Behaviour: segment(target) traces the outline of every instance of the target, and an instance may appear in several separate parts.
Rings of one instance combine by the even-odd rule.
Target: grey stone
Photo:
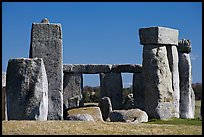
[[[150,45],[155,44],[160,45],[158,44],[167,45],[178,45],[178,32],[179,34],[178,30],[164,27],[160,27],[156,26],[154,27],[144,28],[140,28],[139,30],[140,44],[145,45]]]
[[[63,76],[62,51],[62,35],[61,24],[47,23],[33,23],[32,25],[31,38],[30,53],[29,57],[31,58],[36,57],[43,58],[44,63],[47,74],[48,82],[48,93],[49,91],[48,98],[49,105],[48,114],[48,119],[51,120],[59,120],[63,119],[63,94],[62,96],[63,90]]]
[[[148,116],[146,112],[139,109],[130,109],[128,110],[113,110],[109,115],[110,121],[113,122],[128,122],[135,123],[148,122]]]
[[[183,40],[179,40],[178,43],[178,51],[182,53],[190,53],[191,51],[191,41],[190,40],[182,39]]]
[[[6,100],[6,73],[4,72],[2,72],[2,120],[7,120],[7,115]]]
[[[70,120],[83,121],[94,121],[93,117],[89,114],[76,114],[78,115],[73,115],[67,116],[66,120]]]
[[[83,85],[82,74],[78,73],[64,73],[63,86],[63,96],[64,108],[71,108],[81,106],[85,105],[84,104],[82,97],[82,89]]]
[[[99,107],[101,111],[104,122],[105,121],[108,119],[110,111],[111,113],[112,111],[112,106],[111,101],[109,97],[104,97],[100,99],[99,103]]]
[[[46,18],[42,20],[41,23],[49,23],[49,20]]]
[[[180,118],[194,118],[195,108],[195,97],[194,92],[191,85],[192,83],[192,68],[191,64],[190,55],[187,53],[185,53],[179,52],[179,67],[180,85]]]
[[[6,90],[7,106],[8,120],[47,120],[48,110],[48,85],[46,73],[44,65],[42,58],[35,58],[31,59],[23,58],[20,58],[16,59],[10,59],[8,63],[6,79]]]
[[[79,114],[88,114],[92,116],[95,122],[96,121],[103,121],[102,114],[99,107],[93,106],[95,107],[90,106],[92,107],[88,106],[90,107],[85,107],[73,108],[67,111],[67,115],[68,117],[73,116],[75,116]]]
[[[2,87],[5,87],[6,85],[6,73],[4,72],[2,72]]]
[[[179,117],[179,109],[180,93],[179,78],[179,74],[178,61],[179,63],[178,54],[177,47],[175,46],[169,46],[165,47],[167,48],[167,55],[169,63],[170,70],[172,75],[172,81],[173,97],[174,101],[175,111],[174,117],[180,118]]]
[[[114,64],[113,66],[112,64],[111,71],[112,72],[119,73],[123,72],[132,73],[138,73],[142,72],[142,65],[138,64]]]
[[[173,115],[175,110],[174,107],[172,83],[172,78],[170,70],[168,61],[167,54],[166,46],[158,45],[146,45],[144,46],[143,47],[143,60],[142,64],[143,68],[143,72],[142,70],[145,86],[145,110],[150,118],[154,118],[165,119],[171,118]],[[162,106],[164,107],[159,107]],[[164,114],[162,113],[165,112]]]
[[[111,73],[103,74],[105,73],[100,73],[100,98],[105,97],[105,96],[110,98],[112,104],[112,108],[115,109],[122,109],[123,93],[122,82],[122,78],[121,73]]]
[[[125,97],[125,99],[123,103],[123,109],[127,110],[128,109],[133,109],[134,107],[134,101],[133,94],[131,93],[129,94]]]
[[[107,73],[111,71],[111,65],[107,64],[101,65],[103,64],[64,64],[63,67],[63,71],[66,73],[76,73],[91,74]]]
[[[138,108],[142,110],[146,110],[144,109],[145,105],[145,101],[144,103],[145,97],[145,90],[143,78],[143,74],[141,73],[134,73],[133,76],[133,92],[134,104],[135,108]]]

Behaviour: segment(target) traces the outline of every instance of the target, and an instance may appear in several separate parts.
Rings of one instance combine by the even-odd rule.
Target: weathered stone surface
[[[125,97],[125,99],[123,103],[123,109],[127,110],[128,109],[133,109],[134,107],[134,101],[133,94],[131,93],[129,94]]]
[[[73,108],[67,111],[67,116],[75,116],[79,114],[88,114],[92,116],[95,122],[96,121],[103,121],[102,115],[99,107],[81,107],[79,108]]]
[[[143,60],[142,64],[143,68],[143,72],[142,70],[145,86],[145,110],[150,118],[154,118],[167,119],[172,117],[174,113],[174,106],[172,84],[172,79],[167,56],[166,46],[158,45],[147,45],[143,46]]]
[[[5,87],[6,85],[6,73],[4,72],[2,72],[2,87]]]
[[[104,97],[100,99],[99,103],[99,107],[101,111],[104,122],[105,121],[108,119],[110,111],[111,113],[112,111],[112,106],[111,101],[109,97]]]
[[[94,121],[93,117],[89,114],[76,114],[78,115],[73,115],[67,116],[66,120],[70,120],[83,121]]]
[[[113,110],[109,115],[110,121],[113,122],[128,122],[135,123],[148,122],[148,116],[146,112],[139,109],[130,109],[128,110]]]
[[[145,101],[144,103],[145,97],[145,89],[144,84],[145,84],[143,80],[143,74],[141,73],[134,73],[133,76],[133,92],[134,104],[135,108],[138,108],[142,110],[146,110],[144,109],[145,105]]]
[[[132,73],[138,73],[142,72],[142,65],[138,64],[114,64],[113,66],[112,64],[111,71],[112,72],[119,73],[123,72]]]
[[[195,97],[194,92],[191,85],[192,83],[192,70],[191,66],[190,55],[186,53],[183,53],[179,52],[179,67],[180,85],[180,118],[194,118],[195,108]]]
[[[47,77],[44,65],[42,58],[35,58],[31,59],[23,58],[20,58],[16,59],[10,59],[8,63],[6,79],[6,91],[8,118],[8,120],[47,120],[48,110],[48,86]]]
[[[111,71],[111,67],[112,65],[107,64],[101,65],[103,64],[63,64],[63,71],[66,73],[76,73],[91,74],[107,73]]]
[[[179,63],[178,54],[177,47],[175,46],[169,46],[165,47],[167,48],[167,55],[169,63],[170,70],[172,75],[172,81],[173,97],[174,101],[175,111],[174,117],[180,118],[179,117],[179,109],[180,93],[179,78],[179,74],[178,61]]]
[[[2,72],[2,120],[7,120],[7,115],[6,100],[6,73],[4,72]]]
[[[62,48],[62,35],[61,24],[47,23],[33,23],[32,25],[31,38],[30,53],[29,57],[31,58],[36,57],[43,58],[44,63],[47,74],[48,82],[48,93],[49,91],[48,98],[49,105],[48,114],[48,119],[51,120],[59,120],[63,119],[63,94],[62,96],[63,90],[63,79]]]
[[[85,105],[84,104],[82,97],[82,91],[83,85],[82,74],[78,73],[66,73],[64,74],[63,85],[63,97],[64,107],[65,109],[70,108],[81,106]]]
[[[110,98],[112,104],[112,108],[115,109],[121,109],[122,107],[123,96],[122,79],[121,73],[111,73],[103,74],[105,73],[100,73],[100,98],[105,97],[105,96]]]
[[[179,40],[178,43],[178,51],[182,53],[190,53],[191,51],[191,41],[190,40],[182,39],[183,40]]]
[[[164,27],[156,27],[158,26],[154,27],[144,28],[139,29],[140,44],[145,45],[161,44],[164,45],[178,45],[178,32],[179,34],[178,30]]]

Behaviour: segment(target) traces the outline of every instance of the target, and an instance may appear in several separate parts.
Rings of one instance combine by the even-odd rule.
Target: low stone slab
[[[139,30],[140,44],[145,45],[157,44],[170,45],[178,45],[178,30],[164,27],[160,27],[156,26],[157,27],[141,28]]]
[[[119,73],[123,72],[132,73],[138,73],[142,72],[142,65],[138,64],[114,64],[113,66],[112,64],[111,71],[112,72]]]
[[[67,111],[67,116],[75,116],[80,114],[80,115],[84,114],[88,114],[92,116],[95,122],[96,121],[103,121],[102,115],[99,107],[81,107],[79,108],[74,108]]]
[[[139,109],[131,109],[127,110],[112,110],[114,111],[110,112],[109,117],[111,122],[128,122],[135,123],[148,122],[148,116],[146,112]]]
[[[8,63],[7,71],[6,94],[7,104],[8,120],[47,120],[48,112],[48,84],[47,77],[44,64],[42,58],[32,58],[34,59],[26,58],[20,58],[16,59],[10,59]]]
[[[70,120],[83,121],[94,121],[93,117],[89,114],[78,114],[76,115],[71,115],[67,116],[66,120]]]
[[[63,67],[63,72],[66,73],[76,73],[91,74],[107,73],[111,71],[111,65],[94,64],[64,64]]]

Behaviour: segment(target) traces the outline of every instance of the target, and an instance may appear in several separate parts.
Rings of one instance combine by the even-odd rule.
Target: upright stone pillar
[[[36,57],[43,58],[44,63],[47,74],[48,82],[48,101],[49,105],[48,116],[48,120],[62,120],[63,118],[63,71],[62,50],[62,35],[61,24],[57,24],[51,23],[46,19],[45,19],[40,23],[33,23],[32,26],[31,37],[30,54],[30,58]]]
[[[42,58],[35,58],[31,59],[23,58],[20,58],[16,59],[10,59],[8,63],[6,78],[6,90],[7,108],[8,120],[47,120],[48,108],[48,85],[46,73],[44,65]]]
[[[172,86],[172,78],[168,60],[166,46],[177,45],[178,43],[178,30],[168,28],[160,27],[151,27],[149,28],[141,28],[139,31],[140,39],[140,43],[145,46],[143,46],[143,60],[142,64],[143,70],[142,70],[145,86],[145,110],[150,118],[168,119],[174,116],[175,112],[174,101],[174,97]]]
[[[179,41],[178,52],[179,50],[179,67],[180,85],[180,118],[194,118],[195,108],[195,96],[194,92],[192,88],[192,76],[191,69],[192,71],[191,61],[189,53],[191,52],[191,44],[190,40],[187,40],[183,39]]]
[[[2,72],[2,120],[7,120],[7,115],[6,100],[6,73],[4,72]]]
[[[111,101],[112,105],[112,109],[114,110],[118,109],[122,109],[123,93],[122,82],[122,78],[121,73],[109,73],[103,74],[105,73],[100,73],[100,98],[107,97],[109,97]]]
[[[133,90],[134,106],[136,108],[138,108],[142,110],[146,110],[144,108],[145,104],[144,106],[145,101],[144,103],[145,96],[144,85],[143,76],[142,72],[140,73],[134,73],[133,76]]]
[[[83,82],[82,78],[82,74],[80,73],[64,73],[63,86],[63,97],[64,107],[65,109],[81,106],[85,105],[84,104],[82,96]]]
[[[179,117],[179,109],[180,93],[179,78],[179,74],[178,61],[179,63],[178,55],[177,46],[171,45],[173,46],[167,46],[166,45],[168,58],[170,70],[172,75],[172,82],[173,94],[174,102],[175,110],[174,117],[180,118]]]

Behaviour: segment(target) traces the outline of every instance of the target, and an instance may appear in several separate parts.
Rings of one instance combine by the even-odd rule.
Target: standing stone
[[[145,86],[145,110],[150,118],[168,119],[174,116],[175,111],[172,84],[172,78],[168,60],[166,46],[175,45],[179,44],[178,43],[178,30],[170,29],[171,28],[157,27],[152,27],[148,28],[143,28],[139,30],[140,39],[140,43],[144,45],[143,48],[143,60],[142,65],[143,69],[142,70]]]
[[[172,75],[172,82],[173,96],[174,100],[175,112],[174,117],[180,118],[179,117],[179,109],[180,93],[179,78],[179,74],[178,61],[179,63],[178,55],[177,46],[167,46],[166,45],[168,58],[170,70]]]
[[[134,73],[133,76],[133,90],[134,106],[136,108],[138,108],[142,110],[146,110],[144,108],[145,104],[144,106],[145,101],[144,103],[145,96],[145,92],[143,78],[143,74],[141,73]]]
[[[63,97],[64,107],[65,109],[81,106],[85,105],[84,104],[84,103],[82,99],[82,93],[83,85],[82,74],[80,73],[66,73],[64,74],[63,85]]]
[[[42,58],[35,58],[31,59],[23,58],[20,58],[16,59],[10,59],[8,63],[6,79],[6,85],[7,95],[6,93],[7,102],[8,120],[47,120],[48,108],[48,85],[46,73],[44,65]]]
[[[179,67],[180,85],[180,118],[194,118],[195,108],[195,95],[191,85],[192,85],[192,69],[190,55],[187,53],[189,53],[190,41],[184,39],[179,41],[178,52],[179,50]],[[186,47],[187,49],[184,48]]]
[[[111,113],[112,111],[112,106],[111,101],[109,97],[104,97],[100,99],[99,104],[100,109],[102,114],[103,120],[106,121],[108,119],[110,111]]]
[[[7,116],[6,101],[6,73],[4,72],[2,72],[2,120],[7,120]]]
[[[36,57],[43,58],[44,63],[47,74],[48,82],[48,101],[49,105],[48,114],[48,119],[51,120],[62,120],[63,118],[63,73],[62,52],[62,35],[61,24],[55,24],[45,20],[46,21],[42,21],[42,23],[33,23],[32,26],[31,37],[30,54],[30,58]]]
[[[121,73],[109,73],[103,74],[105,73],[100,73],[100,98],[106,97],[105,96],[110,98],[112,104],[112,108],[115,109],[121,109],[122,107],[123,96],[122,79]]]

